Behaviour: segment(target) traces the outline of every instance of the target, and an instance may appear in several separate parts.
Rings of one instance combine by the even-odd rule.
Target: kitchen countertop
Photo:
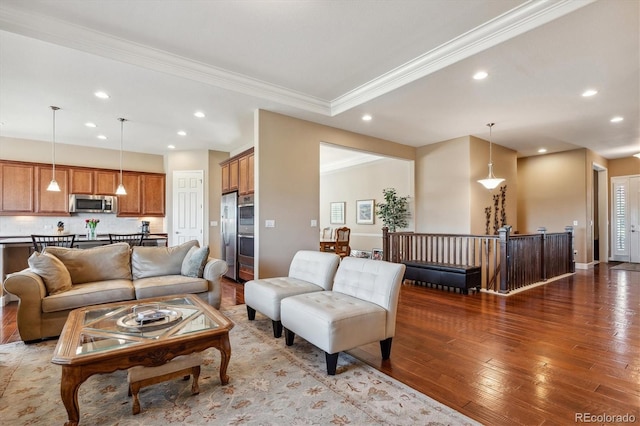
[[[0,236],[0,245],[5,245],[32,244],[32,240],[30,235],[26,236]],[[97,234],[96,239],[89,239],[83,234],[76,234],[75,243],[100,243],[109,242],[109,234]],[[145,235],[144,240],[150,240],[154,241],[166,239],[168,238],[168,234],[164,233],[152,233]],[[59,234],[50,234],[54,236]],[[62,234],[66,236],[71,234]]]

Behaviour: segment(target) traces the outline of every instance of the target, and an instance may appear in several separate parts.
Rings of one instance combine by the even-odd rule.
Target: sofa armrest
[[[42,308],[42,301],[47,294],[45,285],[41,277],[28,269],[8,275],[3,284],[4,290],[20,298],[17,316],[18,327],[21,337],[24,341],[28,341],[41,338]]]
[[[220,309],[221,299],[221,277],[227,272],[228,268],[227,263],[222,260],[210,257],[209,257],[205,266],[203,274],[203,278],[207,280],[209,289],[208,303],[216,309]]]

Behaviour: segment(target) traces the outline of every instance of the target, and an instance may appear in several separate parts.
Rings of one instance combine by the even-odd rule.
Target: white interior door
[[[629,194],[628,203],[629,207],[628,211],[629,215],[629,231],[628,236],[629,240],[630,262],[640,263],[640,176],[638,176],[629,178]]]
[[[200,170],[195,171],[174,171],[173,176],[173,232],[171,245],[176,245],[195,239],[199,241],[201,247],[204,245],[203,237],[204,223],[204,207],[203,203],[204,193],[204,172]]]

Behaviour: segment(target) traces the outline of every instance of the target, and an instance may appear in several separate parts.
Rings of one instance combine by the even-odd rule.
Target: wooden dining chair
[[[109,233],[109,239],[111,244],[119,242],[127,242],[131,247],[136,246],[141,246],[144,238],[144,233],[123,234],[119,234]]]
[[[349,245],[350,239],[350,228],[346,227],[336,229],[336,239],[335,248],[334,252],[342,258],[350,255],[351,250]]]
[[[71,248],[74,246],[75,238],[75,234],[59,235],[43,235],[31,234],[33,245],[33,249],[36,251],[41,252],[45,247],[50,246],[67,247]]]

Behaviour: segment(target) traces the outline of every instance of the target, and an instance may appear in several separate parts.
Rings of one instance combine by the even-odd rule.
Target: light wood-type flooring
[[[390,360],[381,362],[379,344],[371,344],[349,352],[355,356],[400,381],[486,425],[576,425],[577,416],[635,416],[636,425],[640,421],[640,272],[614,270],[604,263],[592,269],[507,297],[484,293],[472,293],[467,295],[405,283],[401,291],[397,324]],[[0,344],[20,340],[15,326],[16,302],[1,308]],[[243,303],[242,285],[224,280],[222,307]],[[616,417],[610,417],[594,424],[615,424]]]

